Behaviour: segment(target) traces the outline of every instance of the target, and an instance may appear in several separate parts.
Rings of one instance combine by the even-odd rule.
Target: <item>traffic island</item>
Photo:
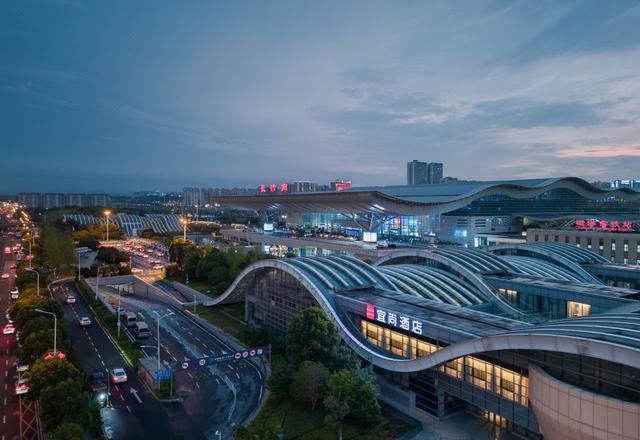
[[[175,384],[173,378],[173,372],[170,368],[163,366],[159,369],[156,356],[140,358],[138,371],[138,375],[142,383],[151,393],[156,400],[165,403],[170,403],[181,402],[184,400],[175,392]]]

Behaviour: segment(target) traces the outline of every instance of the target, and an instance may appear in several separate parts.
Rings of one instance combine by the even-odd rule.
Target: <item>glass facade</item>
[[[446,363],[438,368],[439,371],[451,377],[462,380],[484,390],[490,391],[524,406],[528,406],[528,381],[527,377],[519,373],[473,356],[465,356]],[[362,335],[372,344],[381,349],[401,357],[412,359],[426,356],[442,348],[436,341],[429,341],[388,328],[363,319],[360,322]]]
[[[448,215],[493,215],[497,213],[519,215],[528,214],[532,215],[565,214],[569,211],[573,214],[598,214],[603,212],[612,213],[624,213],[630,210],[640,208],[640,201],[628,202],[622,199],[606,195],[599,199],[592,200],[584,197],[569,189],[560,188],[547,191],[535,197],[527,199],[515,199],[506,195],[496,194],[477,199],[461,209],[448,213]]]

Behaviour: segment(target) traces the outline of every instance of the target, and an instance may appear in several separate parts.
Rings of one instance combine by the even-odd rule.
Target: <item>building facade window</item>
[[[590,314],[591,306],[590,304],[586,304],[572,301],[567,301],[567,317],[571,318],[578,317],[586,316]]]

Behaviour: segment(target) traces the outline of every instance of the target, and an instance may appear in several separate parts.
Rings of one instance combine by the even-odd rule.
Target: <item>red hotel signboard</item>
[[[261,184],[259,187],[259,193],[261,194],[270,193],[274,193],[278,192],[283,193],[289,192],[289,190],[288,183],[281,183],[279,184],[273,183],[269,184]]]
[[[576,229],[583,231],[592,231],[615,232],[634,232],[632,222],[628,221],[617,221],[597,220],[591,219],[589,220],[576,220],[575,225]]]

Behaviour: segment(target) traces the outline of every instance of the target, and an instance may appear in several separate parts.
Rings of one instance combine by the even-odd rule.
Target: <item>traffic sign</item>
[[[263,355],[268,353],[269,347],[258,347],[231,353],[227,353],[217,356],[205,357],[196,359],[186,360],[178,364],[182,370],[194,369],[202,367],[208,366],[227,361],[245,359]]]

